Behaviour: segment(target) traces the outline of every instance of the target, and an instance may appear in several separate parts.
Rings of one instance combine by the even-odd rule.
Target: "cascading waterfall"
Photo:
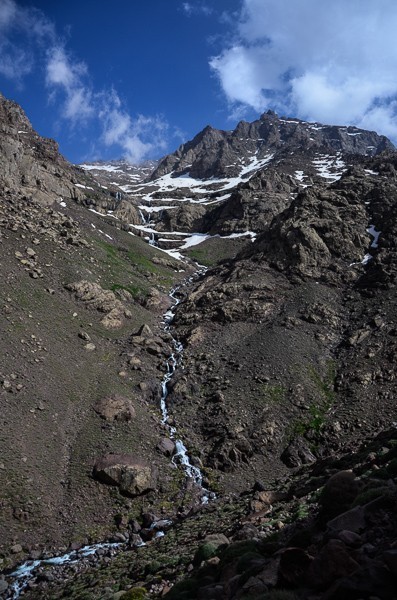
[[[162,394],[160,404],[162,415],[162,423],[167,427],[171,439],[175,440],[176,451],[172,459],[173,463],[176,467],[179,463],[183,468],[188,478],[193,480],[194,482],[202,491],[201,500],[202,503],[208,503],[209,498],[214,495],[202,487],[203,477],[199,468],[192,464],[186,447],[182,441],[176,437],[177,429],[169,424],[169,416],[167,404],[168,388],[168,384],[175,372],[177,367],[180,363],[183,351],[183,346],[170,332],[170,327],[175,315],[174,311],[180,300],[175,296],[181,286],[177,286],[171,290],[169,296],[174,302],[174,306],[166,312],[164,316],[165,330],[170,333],[174,350],[167,361],[167,371],[162,380]],[[191,277],[188,281],[192,281]]]
[[[139,208],[139,213],[141,220],[142,224],[145,225],[149,225],[150,223],[150,212],[146,217],[141,209],[140,209]]]

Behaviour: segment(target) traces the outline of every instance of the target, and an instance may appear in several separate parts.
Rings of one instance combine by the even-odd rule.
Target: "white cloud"
[[[13,0],[0,0],[0,74],[11,80],[21,82],[24,76],[32,71],[36,60],[37,48],[45,44],[52,44],[55,36],[54,26],[45,16],[42,12],[32,7],[21,7]],[[12,36],[16,33],[24,38],[23,47],[14,41]]]
[[[101,100],[102,106],[99,116],[103,124],[102,140],[106,146],[117,146],[122,149],[125,158],[133,163],[137,163],[141,161],[151,153],[165,150],[167,146],[167,135],[168,125],[160,116],[150,117],[139,115],[134,119],[122,108],[122,104],[119,97],[113,89],[109,94],[101,94]]]
[[[182,8],[184,12],[185,12],[187,16],[199,15],[208,16],[212,15],[213,9],[209,6],[205,4],[193,4],[189,2],[182,2]]]
[[[33,65],[33,60],[29,53],[23,49],[8,42],[9,41],[0,42],[0,74],[9,79],[17,82],[21,81],[24,76],[31,72]]]
[[[62,114],[63,118],[70,120],[73,125],[86,122],[93,114],[95,109],[93,95],[91,90],[89,84],[85,83],[85,76],[87,73],[87,68],[84,63],[72,60],[66,53],[65,49],[61,46],[54,46],[48,53],[46,68],[46,84],[52,90],[61,89],[65,95],[65,99],[63,103]],[[54,94],[51,99],[54,100]]]
[[[46,72],[46,82],[50,89],[63,91],[65,97],[62,107],[62,118],[69,121],[72,125],[87,125],[93,122],[99,123],[101,128],[100,141],[106,148],[112,147],[123,154],[126,159],[134,163],[139,162],[147,157],[150,153],[165,149],[167,124],[158,117],[147,117],[140,115],[135,119],[131,117],[114,89],[95,92],[89,80],[87,67],[84,63],[74,60],[68,55],[63,47],[58,46],[49,51]]]
[[[57,108],[60,119],[70,124],[71,135],[82,134],[89,131],[99,130],[98,139],[93,144],[99,157],[100,149],[113,147],[118,154],[123,153],[125,157],[133,162],[138,162],[151,154],[165,150],[167,145],[167,123],[160,117],[139,116],[132,118],[115,91],[96,89],[91,80],[87,65],[68,52],[64,42],[57,36],[54,24],[37,8],[20,6],[15,0],[0,0],[0,74],[20,85],[24,77],[36,68],[37,73],[46,73],[44,82],[48,92],[49,103]]]
[[[235,38],[219,55],[211,59],[210,66],[218,77],[224,92],[234,111],[237,106],[248,106],[260,112],[269,108],[306,119],[341,124],[371,124],[372,128],[395,138],[396,122],[395,114],[397,91],[397,45],[394,40],[397,29],[397,5],[394,0],[335,0],[331,3],[321,0],[243,0],[243,7],[235,29]]]
[[[3,29],[9,26],[15,21],[17,10],[16,4],[11,0],[1,0],[0,5],[0,29]]]

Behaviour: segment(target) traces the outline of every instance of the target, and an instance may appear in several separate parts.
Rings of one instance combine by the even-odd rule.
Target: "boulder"
[[[101,482],[109,485],[118,486],[122,494],[131,497],[135,497],[146,493],[155,489],[156,485],[157,474],[156,469],[135,456],[126,454],[108,454],[96,460],[93,469],[93,474],[96,479]]]
[[[230,543],[229,539],[223,534],[221,533],[217,533],[213,534],[207,534],[204,540],[205,543],[209,543],[213,545],[217,548],[220,546],[225,545],[229,545]]]
[[[279,578],[284,582],[292,586],[300,585],[304,583],[306,579],[307,572],[313,559],[307,552],[300,548],[291,547],[283,550],[280,557],[280,561],[278,570]]]
[[[303,438],[299,437],[293,440],[283,452],[281,456],[281,459],[287,467],[291,468],[298,467],[304,464],[310,464],[315,462],[316,460],[315,456],[312,453],[307,442]]]
[[[308,578],[314,588],[324,589],[331,585],[336,579],[350,575],[358,569],[359,565],[350,555],[345,545],[339,540],[330,540],[321,550],[317,557],[313,561],[310,566],[308,573]]]
[[[322,507],[322,514],[329,519],[347,510],[351,505],[360,490],[362,484],[360,482],[352,471],[341,471],[336,473],[329,479],[324,487],[320,500]]]
[[[102,313],[107,313],[100,322],[108,329],[114,329],[122,326],[125,318],[131,318],[131,313],[120,300],[116,297],[115,293],[110,290],[104,290],[98,283],[82,280],[68,284],[65,286],[69,291],[74,292],[77,299],[83,302],[88,306],[92,307]]]
[[[171,456],[174,454],[175,450],[176,447],[174,442],[170,439],[165,437],[163,437],[157,445],[157,449],[163,454],[166,456]]]
[[[136,412],[131,400],[119,395],[114,395],[99,400],[95,406],[94,409],[102,418],[108,421],[131,421],[135,416]]]
[[[327,526],[328,529],[331,534],[337,532],[347,530],[354,533],[357,533],[364,530],[366,526],[365,511],[362,506],[357,506],[337,516],[333,520],[328,521]]]

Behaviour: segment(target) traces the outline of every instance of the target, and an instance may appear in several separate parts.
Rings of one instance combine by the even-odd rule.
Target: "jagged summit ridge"
[[[365,156],[374,156],[385,150],[394,148],[393,144],[384,136],[352,126],[332,126],[306,122],[298,119],[280,118],[270,110],[252,123],[241,120],[233,131],[223,131],[207,126],[189,142],[182,144],[176,152],[164,157],[149,179],[154,180],[173,171],[176,175],[188,172],[192,177],[201,178],[236,176],[244,165],[254,156],[260,160],[270,153],[283,157],[286,150],[290,153],[296,151],[310,153],[330,153],[357,154]]]

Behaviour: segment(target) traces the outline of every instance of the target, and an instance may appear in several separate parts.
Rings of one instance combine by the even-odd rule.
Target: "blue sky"
[[[352,124],[377,131],[397,140],[397,45],[394,40],[397,29],[397,4],[392,0],[288,0],[78,0],[0,0],[0,91],[20,103],[40,134],[57,139],[64,155],[73,162],[124,157],[132,161],[164,155],[192,137],[208,124],[225,129],[232,129],[240,119],[252,120],[270,108],[281,114],[336,124]]]

